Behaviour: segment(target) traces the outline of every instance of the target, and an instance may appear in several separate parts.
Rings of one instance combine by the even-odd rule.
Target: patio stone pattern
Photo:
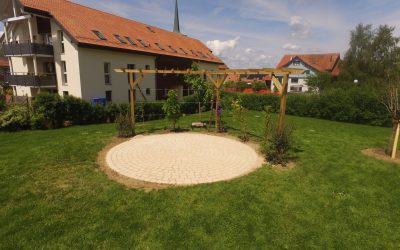
[[[113,148],[107,153],[106,162],[111,169],[124,176],[138,180],[154,183],[177,185],[192,185],[196,184],[217,182],[232,179],[249,173],[262,166],[264,160],[253,148],[236,140],[217,136],[192,133],[182,133],[180,134],[171,134],[144,136],[138,136]]]

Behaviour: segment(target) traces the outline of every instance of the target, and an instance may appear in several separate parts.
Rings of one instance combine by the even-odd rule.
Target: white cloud
[[[224,52],[234,49],[238,45],[240,38],[241,37],[237,37],[231,40],[222,41],[220,40],[207,41],[206,43],[209,48],[218,56],[222,54]]]
[[[283,49],[290,51],[300,51],[302,48],[298,45],[293,44],[289,43],[287,43],[283,45],[282,48]]]
[[[311,26],[310,24],[307,20],[300,16],[292,16],[290,19],[289,25],[291,29],[292,33],[290,34],[294,37],[299,38],[307,38],[310,36]]]
[[[4,32],[2,31],[0,31],[0,38],[2,36]]]

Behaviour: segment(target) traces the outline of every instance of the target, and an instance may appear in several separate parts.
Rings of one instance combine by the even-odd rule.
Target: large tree
[[[347,51],[342,64],[342,73],[351,79],[346,80],[358,79],[360,82],[367,83],[372,83],[382,85],[382,79],[385,79],[389,74],[393,74],[396,69],[396,64],[399,59],[399,43],[400,39],[394,35],[395,28],[387,25],[382,25],[375,29],[370,25],[359,24],[353,31],[351,31],[350,47]]]

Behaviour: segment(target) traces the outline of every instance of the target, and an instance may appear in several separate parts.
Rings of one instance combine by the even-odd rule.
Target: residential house
[[[330,74],[335,77],[339,76],[340,70],[339,66],[340,58],[340,53],[330,53],[326,54],[301,54],[285,55],[278,64],[277,68],[293,68],[304,69],[306,73],[299,75],[290,75],[289,81],[288,92],[307,92],[309,89],[307,85],[307,77],[317,74],[319,72],[326,72]]]
[[[223,63],[211,50],[198,40],[181,34],[179,26],[178,9],[176,5],[175,23],[173,32],[90,8],[65,0],[0,0],[0,17],[3,21],[5,26],[5,43],[3,47],[4,55],[9,58],[11,74],[6,77],[9,84],[13,87],[15,96],[34,96],[41,92],[57,93],[64,96],[71,95],[89,100],[96,98],[105,98],[109,101],[120,102],[129,102],[129,80],[127,75],[113,72],[114,68],[149,69],[187,69],[196,61],[201,69],[211,70],[219,68]],[[190,93],[184,83],[183,76],[169,75],[147,75],[135,91],[136,98],[142,100],[157,100],[165,98],[167,90],[176,89],[181,97]]]

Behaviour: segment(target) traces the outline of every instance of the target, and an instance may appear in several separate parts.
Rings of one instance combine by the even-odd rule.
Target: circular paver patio
[[[163,184],[178,185],[189,185],[215,182],[232,179],[249,173],[260,167],[263,163],[263,159],[257,153],[254,149],[247,145],[235,140],[217,136],[191,133],[183,133],[179,134],[171,134],[144,136],[140,136],[116,146],[109,151],[106,156],[106,162],[109,168],[126,177],[147,182]]]

